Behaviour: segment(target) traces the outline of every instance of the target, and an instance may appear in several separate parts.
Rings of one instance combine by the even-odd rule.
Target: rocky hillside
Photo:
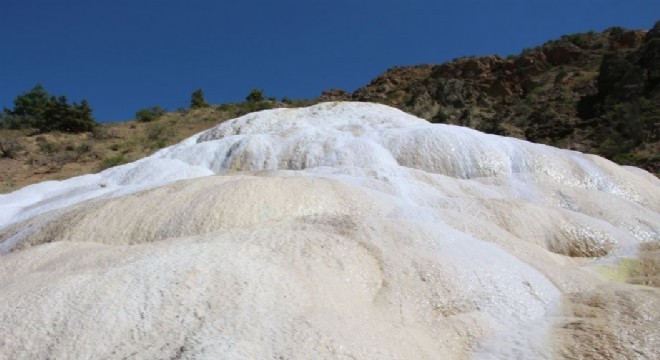
[[[660,172],[660,144],[658,138],[660,116],[660,22],[651,31],[635,31],[612,27],[603,32],[569,35],[505,59],[498,56],[456,59],[445,64],[396,67],[388,70],[364,87],[352,93],[336,89],[326,91],[317,99],[269,101],[216,105],[205,109],[172,112],[152,122],[131,121],[115,124],[102,124],[89,133],[71,134],[54,132],[43,134],[29,130],[0,130],[0,193],[9,192],[30,184],[46,180],[63,179],[92,172],[141,158],[227,119],[264,108],[307,106],[321,101],[338,100],[367,101],[388,104],[431,121],[469,126],[486,132],[510,136],[546,144],[602,155],[619,163],[639,166],[656,174]]]
[[[651,31],[640,31],[611,28],[603,32],[568,35],[535,48],[523,50],[520,55],[503,58],[496,56],[461,58],[439,65],[425,65],[391,68],[352,94],[337,90],[327,91],[321,96],[325,99],[370,101],[391,105],[434,122],[462,125],[490,133],[505,135],[565,148],[602,155],[620,163],[636,165],[656,173],[660,170],[660,144],[657,139],[660,120],[660,21]]]

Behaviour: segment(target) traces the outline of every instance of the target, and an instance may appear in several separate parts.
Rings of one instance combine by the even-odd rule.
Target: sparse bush
[[[120,155],[118,155],[107,158],[104,159],[101,165],[101,170],[102,170],[116,166],[129,162],[128,161],[121,153]]]
[[[587,42],[585,38],[582,34],[573,34],[568,36],[568,40],[573,44],[581,48],[586,46],[586,42]]]
[[[546,92],[546,90],[541,86],[536,86],[532,88],[531,88],[524,96],[528,99],[533,102],[538,100],[541,97],[545,96]]]
[[[165,124],[155,123],[149,126],[147,130],[147,138],[148,142],[144,144],[145,148],[155,149],[159,149],[165,147],[167,143],[168,139],[174,135],[171,128]]]
[[[92,110],[87,101],[83,99],[80,104],[74,103],[70,105],[65,96],[50,96],[41,84],[37,84],[31,91],[19,95],[14,101],[14,108],[11,110],[4,108],[4,118],[3,123],[6,123],[8,127],[13,129],[28,128],[35,128],[42,132],[54,131],[75,132],[81,132],[90,131],[94,128],[96,124],[92,116]]]
[[[605,156],[612,157],[617,154],[629,152],[641,144],[647,142],[653,142],[657,140],[656,127],[660,120],[660,112],[652,101],[640,97],[628,102],[622,102],[615,105],[603,116],[609,123],[609,135],[606,140],[610,140],[608,144],[602,143],[601,148]]]
[[[261,102],[265,100],[264,94],[263,90],[254,88],[251,91],[246,97],[246,101],[251,102]]]
[[[90,145],[86,143],[84,143],[79,145],[74,149],[76,153],[81,154],[89,152],[91,149]]]
[[[220,105],[215,109],[218,111],[226,112],[229,117],[238,117],[250,113],[267,109],[271,109],[275,106],[273,102],[269,101],[247,101],[242,103],[236,103],[224,104]]]
[[[159,106],[153,106],[148,108],[142,109],[136,112],[136,120],[140,122],[150,122],[158,119],[165,114],[165,110]]]
[[[259,111],[263,110],[272,109],[274,105],[270,102],[266,101],[262,101],[260,102],[250,102],[246,103],[243,107],[243,114]]]
[[[0,138],[0,157],[5,158],[12,158],[12,159],[16,156],[16,152],[22,149],[22,147],[18,141],[14,138]]]
[[[209,105],[204,98],[204,94],[202,89],[201,88],[194,91],[191,96],[191,102],[190,107],[191,109],[204,108],[209,106]]]
[[[40,142],[42,141],[38,142],[38,146],[40,151],[43,152],[50,154],[54,152],[55,151],[55,147],[50,143],[46,141]]]
[[[95,126],[92,130],[91,132],[94,139],[103,140],[111,138],[116,138],[117,136],[115,132],[108,128],[102,125],[98,126]],[[130,127],[133,128],[135,127]]]
[[[165,135],[166,131],[166,130],[165,126],[158,124],[159,125],[150,126],[147,130],[147,135],[148,139],[153,140],[157,140],[161,137]]]
[[[497,118],[491,118],[489,119],[484,119],[476,126],[476,130],[491,134],[502,135],[504,134],[504,129],[501,125],[501,120]]]
[[[449,120],[450,116],[449,112],[445,109],[441,109],[432,117],[432,122],[437,123],[445,123]]]
[[[610,39],[614,41],[620,41],[623,36],[625,30],[621,27],[612,27],[608,29]]]
[[[319,99],[292,99],[287,97],[283,97],[281,101],[283,103],[287,105],[287,107],[301,107],[310,106],[319,103]]]

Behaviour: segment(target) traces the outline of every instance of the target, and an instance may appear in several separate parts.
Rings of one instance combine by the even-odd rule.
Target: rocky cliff
[[[651,31],[610,28],[602,32],[568,35],[535,48],[523,50],[520,55],[503,58],[497,55],[480,57],[461,58],[439,65],[425,65],[391,68],[352,94],[336,90],[325,92],[321,99],[367,101],[387,104],[434,122],[463,125],[490,133],[511,136],[532,141],[601,155],[621,163],[636,165],[656,173],[660,170],[658,131],[660,121],[660,91],[658,87],[660,76],[660,21]]]

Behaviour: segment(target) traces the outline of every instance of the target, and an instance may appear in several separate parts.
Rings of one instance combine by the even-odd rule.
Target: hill
[[[80,134],[53,133],[39,134],[29,131],[0,130],[0,193],[12,191],[26,185],[46,180],[62,179],[96,171],[141,158],[223,121],[251,111],[275,107],[294,107],[326,101],[345,100],[384,103],[433,122],[461,125],[483,131],[603,156],[618,163],[638,166],[656,174],[660,171],[660,145],[658,138],[660,119],[660,22],[650,31],[627,30],[615,27],[599,33],[573,34],[506,58],[494,56],[460,58],[444,64],[394,67],[351,94],[337,89],[325,91],[319,98],[295,101],[224,104],[206,108],[171,112],[156,121],[144,123],[137,121],[100,125],[91,132]]]
[[[657,359],[660,355],[660,180],[642,170],[619,166],[603,158],[445,124],[433,124],[382,104],[330,101],[307,108],[266,110],[236,118],[135,162],[67,180],[35,184],[0,197],[0,358],[203,359],[559,359]]]
[[[568,35],[535,48],[523,50],[521,54],[504,58],[493,56],[459,58],[445,64],[395,67],[378,76],[367,85],[350,94],[336,90],[327,92],[325,98],[375,102],[391,105],[433,122],[463,125],[489,133],[510,136],[535,142],[601,155],[622,164],[635,165],[656,173],[660,170],[660,146],[658,135],[660,117],[660,21],[649,31],[627,30],[615,27],[602,32]]]
[[[110,167],[137,160],[149,155],[162,148],[176,143],[194,134],[207,129],[222,121],[233,118],[249,112],[279,106],[300,106],[313,103],[315,101],[297,100],[277,104],[271,101],[249,102],[226,104],[210,107],[169,112],[155,120],[148,122],[134,120],[118,123],[99,124],[90,132],[73,134],[55,131],[46,133],[39,133],[32,130],[14,130],[0,129],[0,193],[10,192],[27,185],[47,180],[60,180],[84,174],[97,172]]]

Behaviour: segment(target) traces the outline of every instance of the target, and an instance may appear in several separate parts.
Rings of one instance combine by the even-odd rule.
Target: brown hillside
[[[660,22],[650,31],[637,31],[611,28],[603,32],[570,35],[533,49],[525,49],[520,55],[503,58],[496,56],[461,58],[443,64],[392,68],[346,98],[355,100],[385,103],[432,121],[467,126],[486,132],[510,136],[550,145],[603,155],[620,163],[636,165],[657,173],[660,165],[659,158],[658,128],[660,123],[660,101],[658,83],[660,68]]]
[[[88,173],[96,172],[105,168],[136,160],[150,154],[163,147],[171,145],[185,138],[214,125],[225,114],[209,108],[180,112],[168,113],[160,119],[147,123],[134,121],[100,125],[92,132],[76,134],[54,132],[39,134],[31,134],[29,130],[0,130],[0,149],[3,155],[0,159],[0,192],[8,192],[33,183],[48,180],[58,180]]]
[[[97,172],[106,168],[133,161],[149,155],[161,148],[172,145],[194,134],[207,129],[225,120],[237,117],[249,112],[280,106],[303,106],[311,104],[315,101],[297,100],[279,104],[269,101],[236,103],[167,113],[158,119],[148,122],[130,121],[111,124],[100,124],[91,132],[75,134],[58,132],[37,133],[33,130],[0,130],[0,193],[10,192],[27,185],[47,180],[59,180],[89,173]]]

